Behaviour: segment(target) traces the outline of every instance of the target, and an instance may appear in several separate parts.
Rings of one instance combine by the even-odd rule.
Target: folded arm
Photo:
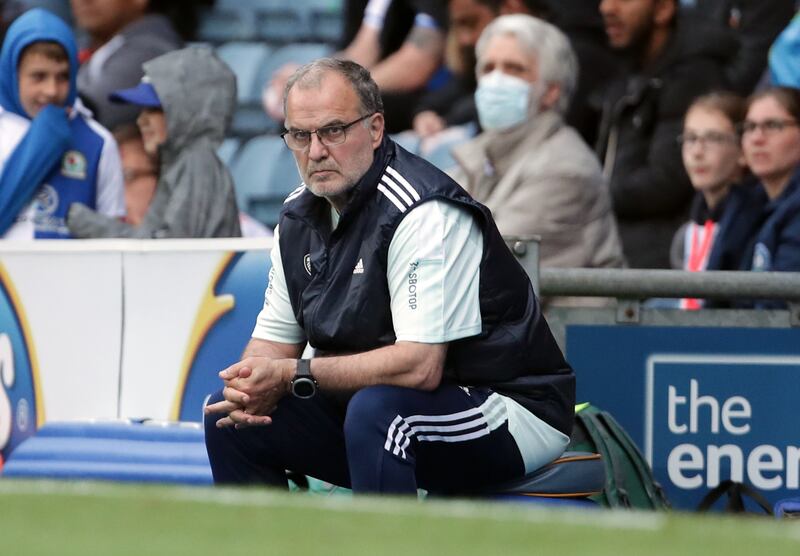
[[[228,415],[217,422],[217,426],[268,425],[272,422],[271,414],[282,397],[288,394],[290,382],[294,378],[297,366],[297,359],[302,351],[302,344],[280,344],[276,342],[253,339],[246,349],[244,359],[219,373],[225,384],[223,395],[226,400],[206,407],[206,413],[227,413]],[[355,391],[368,386],[382,384],[429,390],[435,389],[441,381],[448,344],[426,344],[414,342],[397,342],[396,344],[357,354],[314,358],[311,363],[311,372],[322,390]]]

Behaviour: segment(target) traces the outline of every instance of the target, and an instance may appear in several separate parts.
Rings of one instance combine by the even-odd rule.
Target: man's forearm
[[[378,62],[380,55],[379,33],[376,29],[362,25],[353,41],[343,50],[333,55],[338,58],[350,60],[356,62],[369,69],[373,67]]]
[[[265,357],[271,359],[296,359],[302,354],[303,348],[303,344],[286,344],[255,338],[251,338],[244,350],[241,359],[252,357]]]
[[[393,345],[353,355],[313,358],[310,371],[323,390],[355,391],[369,386],[383,384],[432,391],[440,384],[448,344],[426,344],[411,342],[399,342]],[[302,345],[283,344],[262,340],[252,339],[241,361],[222,371],[219,376],[225,380],[224,400],[205,408],[206,414],[225,413],[229,415],[218,421],[218,426],[241,425],[265,425],[271,423],[271,414],[280,399],[290,392],[289,384],[296,374],[297,358],[302,354]]]
[[[439,67],[443,55],[445,40],[444,35],[441,31],[436,29],[415,27],[411,31],[409,36],[400,49],[376,65],[371,71],[373,78],[382,91],[409,91],[416,90],[424,86]]]
[[[351,391],[355,391],[368,386],[382,384],[429,390],[435,389],[441,380],[448,344],[424,344],[412,342],[399,342],[393,345],[353,355],[313,358],[311,365],[311,372],[322,389]]]

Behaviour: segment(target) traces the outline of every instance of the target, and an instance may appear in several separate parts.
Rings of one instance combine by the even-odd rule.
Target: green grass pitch
[[[409,555],[457,556],[570,555],[656,556],[661,555],[800,555],[800,523],[770,519],[568,509],[530,504],[376,498],[326,497],[284,493],[260,489],[224,489],[14,480],[0,480],[0,554],[11,556],[44,555],[222,555]]]

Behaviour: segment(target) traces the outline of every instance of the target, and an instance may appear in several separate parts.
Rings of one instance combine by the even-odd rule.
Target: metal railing
[[[586,296],[609,297],[624,299],[641,299],[657,297],[679,298],[688,297],[712,299],[750,298],[795,301],[800,300],[800,273],[790,272],[746,272],[724,271],[690,272],[674,270],[616,269],[551,269],[539,269],[540,295],[545,296]]]

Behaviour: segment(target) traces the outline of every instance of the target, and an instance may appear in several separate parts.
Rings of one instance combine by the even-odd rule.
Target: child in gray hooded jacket
[[[73,235],[80,238],[122,237],[135,238],[174,238],[237,237],[241,235],[233,182],[228,170],[215,154],[232,119],[236,101],[236,82],[234,74],[210,49],[191,47],[162,55],[143,64],[145,76],[137,87],[116,92],[111,95],[112,100],[141,106],[143,110],[137,121],[142,131],[146,152],[158,158],[160,177],[153,200],[141,224],[135,227],[103,216],[81,204],[75,203],[70,207],[68,225]]]

